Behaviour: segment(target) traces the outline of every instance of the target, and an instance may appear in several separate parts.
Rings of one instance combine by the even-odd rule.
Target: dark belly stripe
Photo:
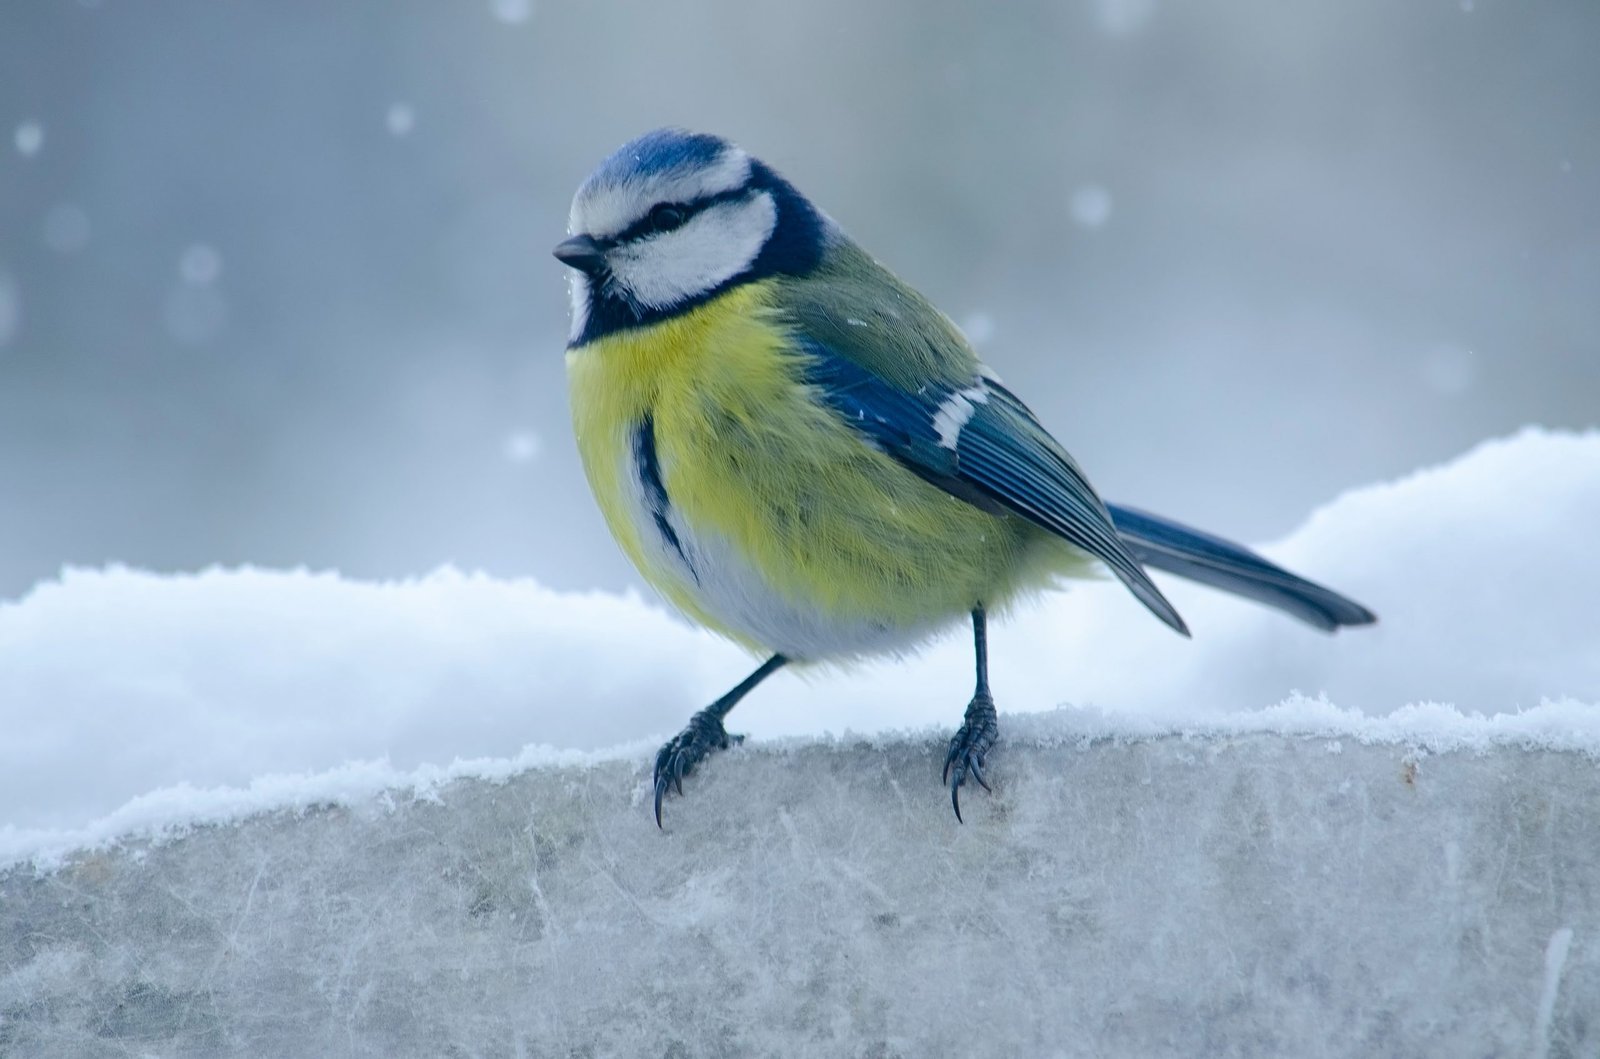
[[[661,474],[655,439],[653,415],[647,414],[633,432],[633,453],[635,465],[646,501],[659,534],[677,554],[698,584],[698,575],[670,521],[670,500]]]

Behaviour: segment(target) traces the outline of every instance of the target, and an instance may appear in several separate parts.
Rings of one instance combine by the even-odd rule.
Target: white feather
[[[568,341],[576,342],[586,326],[588,321],[592,294],[590,281],[587,275],[574,269],[569,271],[569,297],[571,309],[571,328]]]
[[[941,404],[933,416],[933,425],[938,435],[940,446],[953,451],[957,448],[961,431],[976,412],[976,406],[987,402],[989,396],[985,387],[981,384],[960,391],[952,395]]]
[[[678,531],[700,574],[700,582],[688,586],[704,609],[751,640],[795,660],[820,660],[909,649],[926,640],[948,620],[897,626],[886,619],[846,618],[779,594],[761,572],[746,561],[725,538],[713,532],[695,532],[683,526]]]
[[[680,228],[618,247],[608,256],[613,279],[641,306],[656,309],[667,308],[712,289],[748,268],[760,253],[777,222],[777,210],[770,193],[761,192],[749,198],[716,204],[699,212]]]

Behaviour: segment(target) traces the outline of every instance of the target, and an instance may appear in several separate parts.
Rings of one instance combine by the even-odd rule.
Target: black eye
[[[684,223],[688,215],[684,207],[668,203],[661,203],[653,207],[649,214],[649,219],[652,229],[656,232],[667,232],[678,228]]]

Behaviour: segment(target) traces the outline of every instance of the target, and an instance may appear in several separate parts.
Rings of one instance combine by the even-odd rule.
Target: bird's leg
[[[668,787],[675,787],[682,796],[682,778],[691,772],[699,762],[711,753],[743,740],[743,735],[730,736],[723,724],[724,718],[747,693],[789,661],[785,656],[776,653],[744,680],[709,706],[693,715],[684,729],[659,750],[654,767],[654,811],[658,828],[662,823],[662,802]]]
[[[981,772],[985,757],[999,737],[996,708],[988,686],[986,616],[981,603],[972,612],[976,661],[976,688],[974,696],[966,710],[962,726],[951,740],[944,766],[944,780],[949,784],[955,817],[960,821],[959,790],[969,774],[986,792],[990,790]]]

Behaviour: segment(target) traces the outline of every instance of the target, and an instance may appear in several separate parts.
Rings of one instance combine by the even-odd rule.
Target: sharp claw
[[[957,742],[960,738],[959,732],[956,737],[952,739],[951,743],[948,749],[946,758],[943,769],[943,778],[942,782],[948,783],[952,767],[955,766],[959,759],[959,755],[957,749]]]
[[[986,792],[993,793],[983,773],[984,752],[992,746],[999,735],[994,717],[992,700],[980,692],[969,706],[963,723],[952,739],[947,752],[943,772],[944,782],[950,786],[952,806],[958,821],[963,822],[959,801],[959,791],[969,777]]]
[[[981,770],[979,762],[975,759],[968,762],[968,770],[973,779],[987,792],[992,793],[992,791],[984,779]]]
[[[714,718],[709,720],[701,715],[695,715],[685,729],[661,748],[656,757],[653,770],[654,796],[654,813],[658,827],[662,827],[662,813],[664,801],[668,794],[675,791],[680,797],[684,795],[683,779],[710,753],[743,742],[745,736],[728,734]]]

